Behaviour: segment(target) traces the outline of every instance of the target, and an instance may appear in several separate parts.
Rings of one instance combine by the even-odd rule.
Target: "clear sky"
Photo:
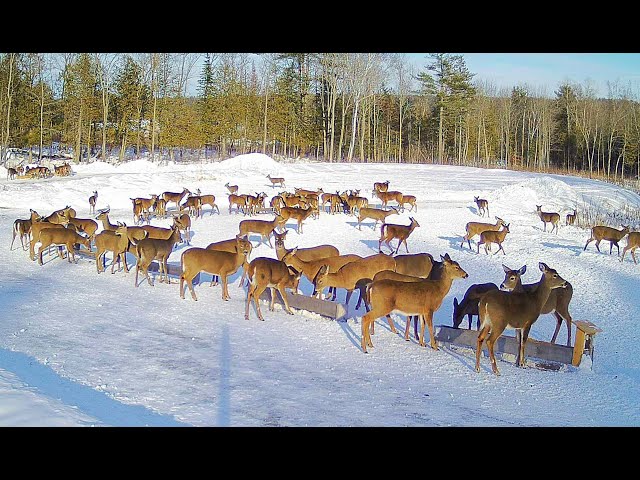
[[[474,79],[493,82],[497,87],[511,87],[525,83],[535,87],[545,87],[550,96],[560,83],[566,80],[582,83],[590,79],[600,96],[607,96],[607,81],[613,82],[617,80],[625,84],[630,82],[637,88],[640,84],[640,53],[462,53],[467,66],[471,72],[476,74]],[[429,62],[426,53],[409,53],[419,70],[424,70]]]

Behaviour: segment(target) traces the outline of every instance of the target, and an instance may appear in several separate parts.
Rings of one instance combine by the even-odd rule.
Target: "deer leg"
[[[596,244],[596,247],[599,253],[601,253],[600,248],[599,250],[599,246],[600,240],[597,240],[595,246]]]
[[[419,337],[419,326],[420,316],[418,315],[413,315],[412,318],[413,318],[414,330],[414,336],[417,340]]]
[[[257,284],[251,284],[247,293],[245,308],[245,320],[249,320],[249,312],[251,299],[253,296],[254,303],[256,307],[258,318],[260,318],[261,314],[258,302],[254,294],[257,288]]]
[[[634,251],[635,253],[635,247],[631,249],[631,254],[634,261],[634,264],[637,264],[635,255]]]
[[[438,345],[435,336],[433,324],[433,311],[428,311],[426,317],[424,314],[423,316],[423,320],[426,321],[427,325],[429,329],[430,337],[430,343],[431,347],[435,350],[438,350]],[[424,326],[423,328],[423,333],[424,331]]]
[[[388,323],[392,332],[392,333],[397,334],[397,330],[396,329],[393,321],[390,314],[387,314],[386,317]]]
[[[524,328],[522,334],[522,338],[520,348],[520,364],[519,366],[524,368],[526,364],[525,353],[525,348],[529,333],[531,326],[531,324],[530,324]]]
[[[212,279],[210,283],[210,287],[214,286],[218,284],[219,279],[218,275],[214,274],[212,274]]]
[[[369,332],[371,321],[372,316],[370,312],[362,317],[361,324],[361,347],[364,353],[368,353],[367,350],[367,345],[373,347],[370,337]]]
[[[498,376],[500,375],[495,357],[494,350],[494,344],[498,337],[499,338],[501,332],[496,335],[495,336],[495,332],[492,331],[487,340],[487,344],[493,373]]]
[[[404,337],[405,340],[408,341],[410,340],[409,336],[409,332],[411,323],[413,317],[411,315],[407,315],[406,318],[405,336]]]
[[[476,372],[480,373],[480,359],[482,348],[482,344],[486,337],[489,332],[489,326],[484,326],[479,332],[476,347]]]
[[[279,285],[278,290],[280,293],[280,295],[283,300],[286,312],[292,315],[294,315],[294,314],[291,310],[289,305],[286,293],[285,288]],[[272,303],[275,298],[275,292],[273,288],[272,289]]]
[[[407,254],[408,253],[409,253],[406,239],[405,238],[404,242]]]

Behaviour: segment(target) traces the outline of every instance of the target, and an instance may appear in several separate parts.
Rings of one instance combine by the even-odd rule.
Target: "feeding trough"
[[[300,294],[292,294],[286,290],[287,300],[291,308],[306,310],[336,320],[345,316],[347,312],[345,306],[340,303],[316,298]],[[271,289],[267,288],[260,296],[261,300],[271,301]],[[278,292],[275,295],[275,302],[281,305],[285,305]]]

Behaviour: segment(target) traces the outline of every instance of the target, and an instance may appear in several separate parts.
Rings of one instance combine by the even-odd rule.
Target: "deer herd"
[[[268,287],[271,291],[270,310],[274,310],[275,291],[279,291],[286,312],[292,314],[286,291],[299,295],[299,284],[303,275],[313,286],[313,296],[324,298],[325,289],[333,302],[338,289],[345,290],[347,306],[354,291],[358,293],[357,311],[363,303],[366,311],[361,320],[361,348],[366,354],[373,345],[374,321],[385,316],[392,332],[397,333],[391,313],[406,315],[405,339],[410,340],[410,323],[414,320],[414,335],[421,346],[426,346],[425,329],[429,330],[429,346],[438,351],[433,324],[434,313],[440,308],[454,281],[469,277],[468,273],[446,253],[437,260],[429,253],[409,253],[407,240],[420,223],[412,216],[409,225],[387,223],[387,217],[409,210],[417,212],[417,198],[389,188],[389,180],[374,183],[371,200],[355,189],[335,193],[297,188],[292,192],[284,190],[273,196],[267,208],[267,193],[240,194],[238,185],[225,184],[228,194],[228,214],[250,217],[271,212],[273,220],[244,218],[238,222],[238,233],[233,237],[211,243],[205,248],[190,245],[192,222],[202,218],[204,204],[210,207],[210,216],[220,212],[214,195],[186,189],[132,198],[133,225],[128,225],[123,221],[111,222],[109,207],[96,211],[98,190],[88,196],[90,218],[79,218],[70,205],[43,217],[31,208],[29,219],[15,219],[10,249],[18,236],[24,250],[29,249],[29,257],[43,266],[43,253],[53,245],[62,259],[64,246],[68,262],[76,262],[75,253],[80,247],[90,252],[93,244],[97,273],[105,272],[106,252],[113,254],[111,274],[116,263],[128,273],[127,252],[136,259],[135,288],[140,270],[150,286],[154,285],[148,271],[153,260],[158,261],[160,282],[170,283],[168,259],[178,242],[188,246],[180,256],[179,297],[185,299],[185,282],[193,300],[198,301],[193,282],[200,272],[212,274],[211,286],[221,280],[222,300],[229,300],[228,279],[242,267],[241,287],[246,286],[245,319],[249,319],[252,299],[259,320],[264,320],[258,299]],[[505,276],[501,283],[479,283],[471,285],[460,302],[453,298],[453,327],[459,329],[466,315],[471,330],[473,316],[477,316],[476,328],[478,332],[475,369],[479,372],[482,345],[486,341],[493,373],[499,375],[494,353],[494,344],[506,328],[515,329],[519,339],[519,353],[515,365],[524,366],[524,348],[532,325],[541,314],[554,313],[557,323],[551,342],[555,343],[562,322],[567,326],[567,346],[571,344],[571,316],[568,310],[574,288],[555,270],[540,261],[540,281],[524,285],[521,278],[527,266],[514,270],[503,264]],[[298,235],[303,235],[303,223],[320,218],[321,212],[328,215],[345,214],[356,218],[359,231],[364,220],[372,220],[372,231],[381,222],[377,253],[367,256],[343,252],[333,245],[323,244],[305,248],[285,248],[287,220],[294,221]],[[496,223],[472,221],[466,224],[460,250],[477,236],[476,253],[483,247],[487,255],[494,243],[505,256],[504,244],[512,225],[495,216]],[[629,226],[618,229],[605,226],[594,226],[583,250],[594,240],[598,253],[601,240],[610,241],[610,253],[622,238],[628,237],[620,261],[629,249],[636,264],[635,250],[640,244],[640,232],[631,232]],[[547,222],[551,225],[550,233],[558,233],[559,213],[542,211],[542,205],[536,205],[536,212],[547,232]],[[275,257],[259,257],[249,260],[254,247],[250,235],[260,236],[258,246],[264,243],[275,250]],[[476,196],[477,215],[489,217],[489,201]],[[170,229],[150,225],[151,217],[172,219]],[[285,178],[267,175],[271,188],[285,188]],[[575,225],[577,210],[566,215],[565,225]],[[407,254],[398,254],[403,243]],[[383,244],[390,249],[388,254],[382,252]]]

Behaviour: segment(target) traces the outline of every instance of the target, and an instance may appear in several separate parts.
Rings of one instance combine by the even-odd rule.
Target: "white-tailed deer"
[[[337,288],[343,288],[347,291],[345,304],[348,305],[353,291],[361,279],[371,279],[379,272],[383,270],[390,270],[395,271],[396,265],[394,258],[385,254],[379,253],[360,259],[345,264],[333,273],[330,273],[328,265],[324,265],[320,268],[313,281],[314,289],[313,295],[319,295],[323,298],[323,290],[328,287],[334,287],[333,300],[335,297]]]
[[[417,200],[415,196],[413,195],[403,195],[400,201],[400,207],[403,212],[405,209],[404,205],[407,204],[411,206],[410,210],[408,211],[417,211]]]
[[[390,182],[388,180],[384,182],[375,182],[373,186],[373,192],[387,192]]]
[[[178,214],[173,217],[173,223],[172,227],[177,227],[179,230],[184,232],[186,239],[186,244],[190,246],[191,230],[191,219],[189,214]]]
[[[503,264],[503,268],[505,272],[505,277],[499,288],[495,283],[472,284],[466,291],[461,302],[454,298],[453,307],[453,327],[458,329],[466,314],[468,321],[468,329],[471,329],[473,316],[478,316],[475,330],[479,330],[480,326],[478,307],[480,298],[487,292],[499,289],[509,291],[516,289],[518,285],[522,286],[520,279],[526,270],[526,265],[517,270],[513,270]]]
[[[368,203],[368,198],[356,195],[350,194],[343,198],[347,204],[349,208],[349,214],[354,215],[361,210],[360,209],[368,207],[369,201]]]
[[[222,299],[226,301],[231,298],[228,291],[228,277],[234,274],[245,261],[247,256],[251,250],[251,245],[247,238],[238,235],[236,238],[236,247],[235,252],[231,252],[193,247],[183,252],[181,256],[180,298],[184,299],[184,283],[186,282],[194,301],[198,301],[192,283],[192,281],[198,273],[203,271],[212,274],[219,275],[222,281]]]
[[[95,207],[97,200],[98,196],[98,192],[96,191],[94,191],[92,196],[89,197],[89,201],[90,211],[91,214],[95,214]]]
[[[39,241],[41,229],[50,228],[65,228],[65,225],[68,219],[57,211],[52,214],[45,218],[39,217],[36,221],[32,221],[30,234],[32,235],[29,243],[30,259],[35,262],[36,258],[34,248],[36,243]],[[47,222],[46,218],[51,219]],[[33,219],[33,210],[31,210]]]
[[[261,239],[258,246],[263,243],[266,238],[270,247],[273,248],[270,240],[272,232],[279,227],[283,227],[285,222],[284,218],[277,214],[272,221],[258,220],[242,220],[239,224],[239,235],[247,235],[251,233],[256,233],[260,235]]]
[[[399,213],[397,207],[390,207],[390,210],[386,210],[374,208],[363,207],[358,210],[358,229],[361,230],[361,222],[366,219],[373,219],[375,222],[372,228],[375,230],[378,222],[385,223],[386,218],[390,215]]]
[[[625,254],[626,254],[627,250],[631,250],[631,255],[635,264],[637,264],[635,254],[635,250],[640,244],[640,232],[629,232],[627,238],[627,245],[624,247],[620,261],[623,262]]]
[[[16,236],[19,236],[23,250],[26,250],[26,245],[29,241],[29,236],[31,231],[32,223],[40,221],[41,217],[34,209],[30,209],[31,215],[29,219],[15,219],[12,230],[12,241],[10,246],[10,250],[12,250],[13,244]]]
[[[450,290],[453,280],[457,278],[466,278],[469,276],[461,267],[446,254],[441,257],[444,265],[441,280],[433,280],[425,279],[414,282],[406,282],[390,280],[382,280],[371,283],[367,289],[366,294],[367,304],[371,306],[371,310],[363,316],[361,330],[362,334],[361,345],[363,352],[367,353],[367,346],[373,347],[370,332],[372,323],[378,318],[395,312],[407,315],[421,315],[423,320],[420,338],[420,345],[425,346],[424,336],[425,324],[428,326],[430,334],[430,344],[433,349],[438,349],[433,330],[433,315],[440,307],[444,298]]]
[[[480,234],[480,238],[477,244],[477,254],[480,250],[480,245],[484,245],[485,252],[487,255],[490,250],[491,245],[495,243],[499,245],[499,249],[494,253],[494,255],[501,250],[503,251],[503,254],[507,255],[506,254],[502,246],[502,244],[505,239],[506,235],[510,232],[509,228],[510,224],[505,224],[500,231],[496,231],[490,230],[484,231]]]
[[[86,233],[89,237],[90,240],[92,240],[98,228],[98,224],[95,220],[86,218],[69,217],[67,222],[74,225],[78,231]]]
[[[175,202],[177,210],[181,209],[179,205],[185,196],[191,193],[187,188],[183,187],[182,192],[171,192],[167,191],[162,193],[159,197],[166,201],[167,210],[170,202]]]
[[[167,239],[145,238],[139,241],[131,241],[135,248],[137,260],[136,267],[135,286],[138,287],[138,272],[142,270],[150,286],[155,286],[148,274],[148,268],[153,260],[159,260],[160,283],[166,281],[167,285],[171,283],[168,275],[167,260],[173,250],[174,245],[180,240],[180,233],[177,227],[173,227],[171,236]]]
[[[297,233],[302,235],[302,222],[309,218],[315,211],[310,207],[305,209],[301,208],[289,207],[284,207],[280,209],[280,215],[284,220],[285,224],[287,220],[292,219],[297,222]]]
[[[236,206],[236,214],[242,211],[246,216],[247,210],[247,199],[245,196],[233,194],[228,195],[229,204],[229,208],[228,212],[231,213],[232,207]]]
[[[259,320],[264,320],[260,309],[259,300],[261,294],[266,288],[270,288],[271,294],[270,311],[274,310],[275,297],[276,295],[275,290],[278,290],[284,303],[285,311],[290,314],[293,315],[288,302],[285,288],[290,288],[295,295],[297,291],[301,273],[279,260],[265,257],[258,257],[250,262],[247,271],[247,276],[250,283],[247,293],[245,313],[245,319],[249,321],[249,311],[251,298],[253,298]]]
[[[230,194],[237,194],[238,190],[238,185],[230,185],[228,181],[225,185],[225,186],[228,190]]]
[[[201,202],[200,209],[200,216],[204,214],[203,207],[205,205],[209,205],[211,208],[210,212],[210,216],[213,215],[215,209],[219,215],[220,211],[218,206],[215,202],[215,195],[211,194],[206,194],[204,195],[199,195],[200,201]]]
[[[478,196],[474,196],[474,201],[477,205],[478,213],[480,216],[484,216],[485,211],[487,215],[488,218],[490,216],[489,211],[488,201],[486,199],[482,199]]]
[[[577,212],[575,208],[573,211],[573,212],[566,215],[566,224],[564,225],[574,225],[577,216]]]
[[[524,367],[525,363],[525,346],[531,326],[538,318],[549,296],[552,289],[565,287],[566,281],[554,270],[541,261],[538,268],[542,271],[542,277],[533,290],[520,292],[491,291],[482,296],[479,303],[480,328],[476,349],[476,372],[480,372],[480,359],[482,348],[482,344],[486,338],[493,374],[500,375],[494,353],[494,344],[506,328],[520,329],[522,333],[520,337],[519,352],[516,365]]]
[[[332,245],[325,244],[312,247],[302,248],[296,247],[296,257],[303,261],[311,261],[334,256],[339,256],[339,249]],[[293,249],[287,249],[284,244],[288,230],[281,233],[275,232],[274,233],[276,256],[280,261],[288,253],[293,251]]]
[[[165,218],[166,216],[166,202],[165,200],[161,198],[157,198],[153,206],[153,211],[156,216],[161,218]]]
[[[504,220],[496,216],[496,223],[494,224],[478,222],[468,222],[465,227],[466,233],[463,237],[461,244],[461,249],[463,247],[464,241],[467,241],[470,249],[471,249],[470,240],[475,236],[480,234],[484,231],[491,230],[497,231],[500,230],[501,226],[505,224]]]
[[[595,244],[598,251],[600,253],[599,245],[602,240],[610,241],[610,255],[614,244],[618,250],[618,256],[620,256],[620,251],[618,243],[624,236],[628,234],[630,230],[629,226],[622,225],[622,229],[618,230],[614,228],[606,226],[596,226],[592,227],[590,239],[586,243],[583,251],[586,250],[589,243],[595,240]]]
[[[110,209],[106,209],[98,212],[101,212],[94,218],[101,222],[103,227],[103,230],[108,231],[114,231],[118,228],[118,224],[111,224],[109,217]]]
[[[408,226],[404,225],[389,224],[383,223],[381,226],[381,236],[379,240],[379,252],[382,253],[381,249],[381,245],[384,241],[387,245],[393,253],[397,254],[402,243],[404,242],[407,253],[408,253],[407,239],[416,227],[420,226],[418,222],[413,217],[409,217],[411,222]],[[398,239],[398,244],[394,253],[393,248],[389,242],[394,239]]]
[[[237,253],[237,237],[229,239],[210,243],[205,249],[212,250],[223,251],[233,253]],[[248,268],[248,262],[253,246],[248,240],[242,240],[243,245],[247,245],[248,251],[245,259],[245,263],[243,263],[243,276],[238,286],[241,288]],[[210,287],[217,285],[219,281],[219,278],[217,274],[212,274],[212,279],[210,283]]]
[[[105,271],[100,269],[101,257],[106,256],[107,251],[112,252],[113,254],[111,273],[114,274],[114,268],[117,260],[118,264],[123,263],[125,272],[129,273],[126,257],[126,253],[129,246],[129,240],[127,234],[127,228],[126,224],[120,224],[115,231],[104,230],[95,236],[94,241],[96,248],[95,258],[96,260],[96,266],[98,274]]]
[[[374,190],[373,194],[381,200],[382,206],[387,207],[388,202],[393,201],[397,202],[398,206],[402,205],[403,194],[398,191],[380,191]]]
[[[270,180],[272,188],[276,186],[279,186],[285,188],[285,179],[281,177],[273,177],[269,174],[265,177]]]
[[[555,212],[544,212],[541,210],[542,206],[540,205],[536,205],[538,215],[541,220],[544,224],[544,230],[546,233],[546,224],[549,223],[553,226],[550,232],[552,234],[555,228],[556,233],[558,233],[558,226],[560,218],[559,214]]]
[[[567,346],[571,346],[571,330],[572,318],[568,309],[573,293],[573,289],[571,283],[566,281],[565,287],[551,290],[548,298],[541,311],[541,315],[544,314],[553,313],[557,321],[555,329],[551,339],[551,343],[555,343],[563,321],[565,322],[567,329]],[[525,291],[529,292],[537,288],[537,284],[522,284],[520,277],[526,272],[526,265],[516,272],[503,265],[505,272],[505,278],[500,287],[501,290],[510,291]],[[517,331],[518,335],[521,331]]]
[[[181,212],[187,210],[188,215],[198,218],[201,216],[202,204],[201,197],[197,195],[189,195],[185,200],[180,206],[179,209]]]
[[[90,238],[80,235],[71,229],[51,227],[42,229],[39,233],[39,242],[41,243],[38,254],[38,261],[40,265],[43,265],[42,255],[45,248],[47,248],[51,245],[65,246],[67,251],[67,258],[70,264],[72,262],[77,263],[75,256],[73,245],[76,244],[84,245],[90,251]]]
[[[284,254],[285,255],[280,259],[288,265],[293,267],[296,271],[301,271],[304,276],[312,283],[313,283],[321,267],[325,265],[329,267],[329,272],[334,272],[347,263],[362,259],[361,256],[354,254],[350,254],[327,257],[314,260],[304,261],[297,256],[297,247]],[[333,299],[335,301],[335,290]]]

